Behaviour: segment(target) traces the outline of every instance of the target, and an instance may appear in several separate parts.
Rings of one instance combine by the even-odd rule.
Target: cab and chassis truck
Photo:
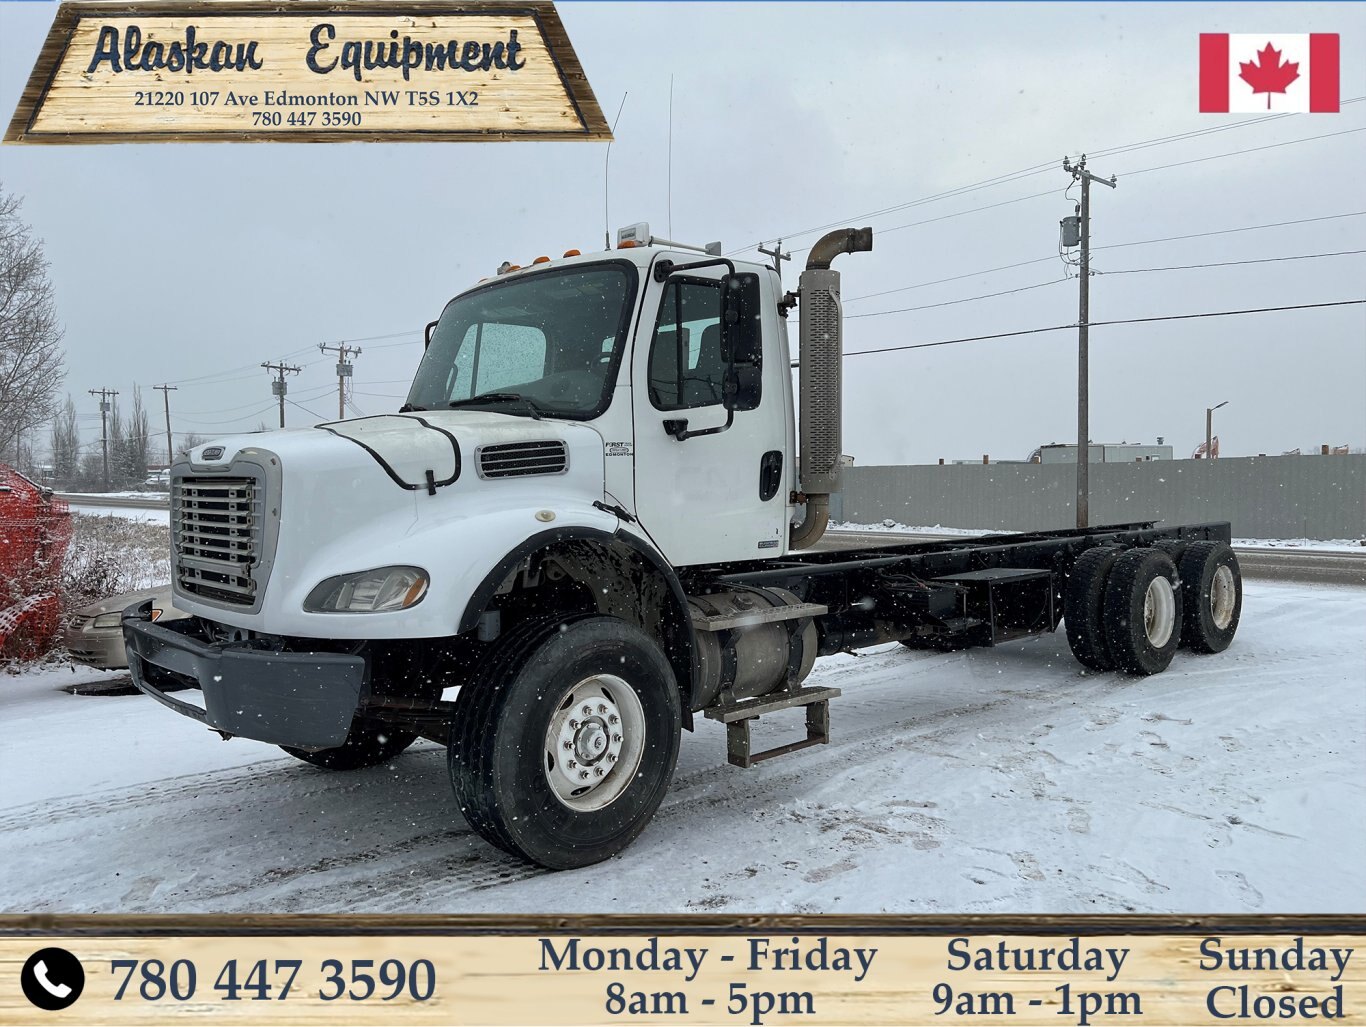
[[[988,646],[1065,627],[1073,653],[1089,669],[1145,675],[1165,670],[1179,647],[1211,654],[1230,645],[1241,611],[1241,580],[1227,522],[1177,526],[1137,523],[836,551],[814,551],[841,483],[841,306],[837,256],[872,249],[871,228],[832,231],[813,247],[796,291],[784,293],[775,269],[652,238],[644,224],[622,232],[617,249],[510,267],[456,296],[427,328],[425,352],[401,411],[199,445],[171,469],[174,603],[191,617],[154,623],[148,603],[128,607],[123,622],[131,673],[141,691],[222,734],[263,740],[323,769],[346,771],[385,763],[420,737],[446,744],[455,806],[489,843],[549,868],[582,867],[621,852],[645,827],[667,791],[684,731],[712,719],[725,728],[729,761],[740,767],[830,741],[831,705],[841,690],[804,684],[817,657],[893,642],[920,649]],[[749,728],[757,717],[798,715],[796,741],[756,753]],[[794,403],[788,326],[799,319],[800,419]]]

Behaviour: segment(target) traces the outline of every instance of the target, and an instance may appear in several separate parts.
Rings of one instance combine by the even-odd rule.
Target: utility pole
[[[781,267],[783,261],[792,259],[790,253],[784,253],[782,250],[782,240],[780,237],[776,242],[773,250],[767,250],[761,244],[758,248],[758,252],[765,255],[773,258],[775,269],[778,275],[780,285],[782,276]]]
[[[285,428],[285,399],[287,392],[287,384],[285,378],[286,373],[296,374],[302,372],[300,367],[284,364],[282,360],[278,363],[263,362],[260,366],[275,373],[276,377],[272,384],[272,392],[278,398],[279,410],[279,428]]]
[[[104,388],[98,390],[88,390],[89,394],[101,397],[100,407],[102,428],[103,474],[103,483],[105,492],[109,491],[110,486],[109,471],[107,426],[107,415],[110,411],[109,398],[119,395],[117,391]]]
[[[178,387],[163,384],[153,386],[154,389],[163,392],[166,425],[168,469],[173,462],[172,434],[169,410],[169,391],[178,391]]]
[[[1113,175],[1107,180],[1094,175],[1086,170],[1086,158],[1084,153],[1075,167],[1065,156],[1061,167],[1081,184],[1081,197],[1076,209],[1079,216],[1080,258],[1078,340],[1078,425],[1076,518],[1078,528],[1086,528],[1089,523],[1089,268],[1090,185],[1093,181],[1114,189],[1117,181]]]
[[[336,372],[338,379],[338,402],[339,420],[345,419],[346,381],[352,378],[353,370],[352,364],[347,359],[349,353],[359,357],[362,351],[360,347],[349,347],[344,343],[334,346],[319,343],[319,349],[323,352],[332,351],[338,353],[338,362],[336,366]]]

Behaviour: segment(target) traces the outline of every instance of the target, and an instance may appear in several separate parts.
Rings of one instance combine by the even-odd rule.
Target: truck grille
[[[493,478],[564,473],[567,469],[567,450],[564,441],[552,440],[518,443],[499,444],[481,447],[476,454],[478,473],[481,478]]]
[[[256,601],[257,584],[251,573],[260,560],[263,517],[261,488],[255,479],[219,477],[176,478],[172,484],[171,514],[177,583],[182,591],[228,604],[250,606]]]

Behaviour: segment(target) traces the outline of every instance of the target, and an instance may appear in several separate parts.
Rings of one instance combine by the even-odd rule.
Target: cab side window
[[[719,282],[675,279],[666,287],[649,354],[649,392],[652,404],[659,410],[677,410],[719,405],[723,402],[723,383],[726,367],[721,338]]]

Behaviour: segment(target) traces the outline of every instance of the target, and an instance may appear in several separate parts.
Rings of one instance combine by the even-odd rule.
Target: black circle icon
[[[55,1011],[65,1009],[77,1001],[84,987],[85,975],[81,963],[73,954],[62,948],[50,947],[38,951],[29,957],[21,970],[20,981],[23,992],[32,1004],[44,1010]]]

